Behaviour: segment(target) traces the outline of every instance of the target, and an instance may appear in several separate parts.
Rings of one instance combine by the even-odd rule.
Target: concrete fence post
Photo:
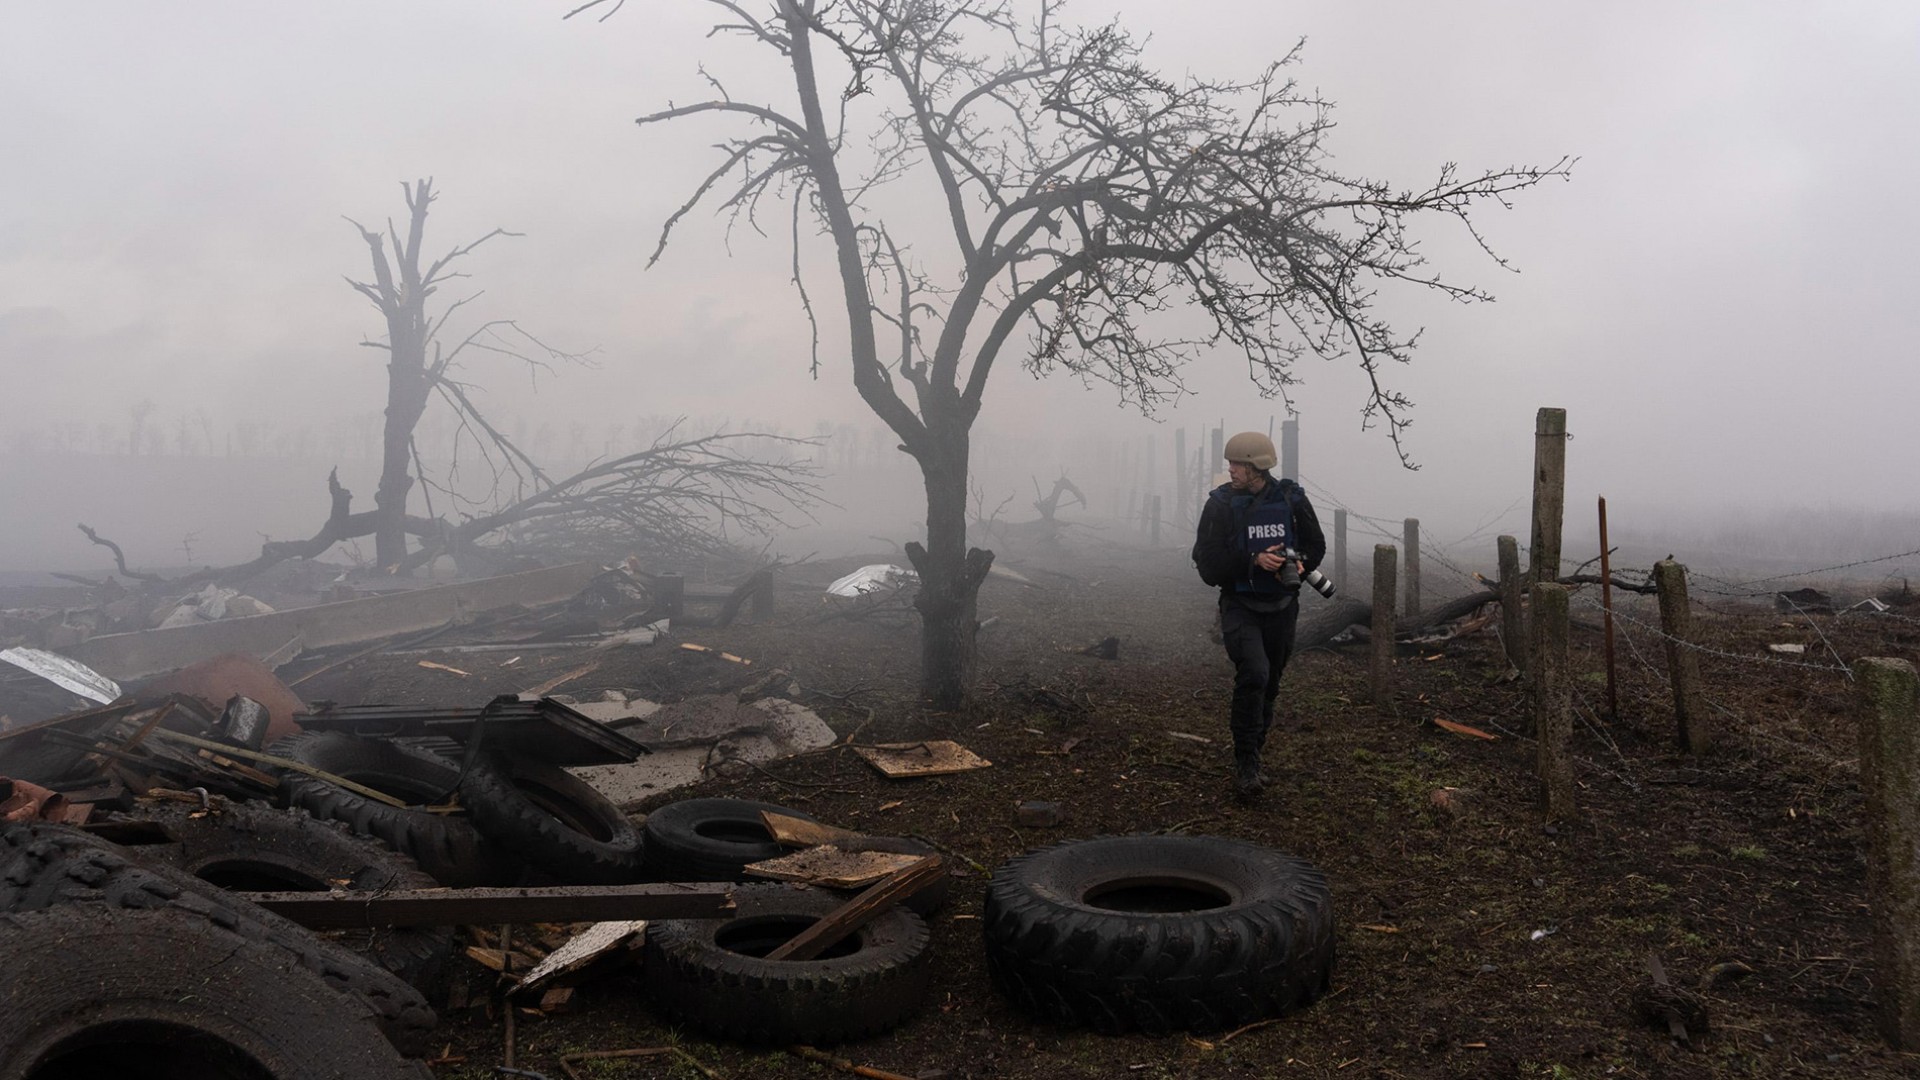
[[[1349,580],[1347,560],[1347,511],[1343,508],[1335,509],[1334,522],[1333,553],[1334,563],[1334,580],[1340,588],[1345,589]]]
[[[1669,558],[1655,563],[1653,576],[1658,596],[1665,654],[1670,677],[1679,744],[1690,753],[1703,754],[1712,746],[1712,729],[1699,698],[1699,674],[1697,656],[1691,646],[1691,617],[1685,568]]]
[[[1528,648],[1521,598],[1527,593],[1521,579],[1517,539],[1509,534],[1497,537],[1497,550],[1501,612],[1501,631],[1507,659],[1514,668],[1523,673],[1527,670]]]
[[[1394,603],[1396,588],[1397,552],[1392,544],[1375,545],[1373,565],[1373,593],[1371,617],[1370,684],[1372,697],[1377,713],[1392,718],[1397,712],[1394,696],[1393,666],[1395,657],[1394,628]]]
[[[1566,410],[1557,408],[1540,408],[1537,413],[1529,579],[1534,583],[1555,581],[1559,575],[1564,509],[1566,440]]]
[[[1549,821],[1571,817],[1574,813],[1574,778],[1568,744],[1571,732],[1572,696],[1568,655],[1569,590],[1557,584],[1537,583],[1531,589],[1533,654],[1531,660],[1535,734],[1537,741],[1537,766],[1541,808]]]
[[[1419,541],[1419,521],[1415,518],[1405,518],[1403,525],[1403,532],[1405,548],[1404,565],[1405,578],[1403,615],[1411,617],[1419,614],[1421,610],[1421,569]]]
[[[1920,1051],[1920,679],[1913,664],[1903,659],[1865,658],[1853,666],[1860,697],[1859,739],[1861,782],[1866,799],[1867,892],[1873,927],[1872,950],[1880,1032],[1894,1048],[1909,1052]]]

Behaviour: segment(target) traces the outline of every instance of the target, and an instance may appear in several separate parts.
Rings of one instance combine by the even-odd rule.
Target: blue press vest
[[[1273,547],[1286,548],[1293,546],[1293,526],[1292,501],[1275,481],[1257,495],[1236,494],[1230,497],[1234,526],[1231,536],[1235,549],[1253,555]],[[1249,580],[1236,583],[1236,591],[1260,595],[1280,595],[1284,592],[1275,573],[1256,568],[1250,569]]]

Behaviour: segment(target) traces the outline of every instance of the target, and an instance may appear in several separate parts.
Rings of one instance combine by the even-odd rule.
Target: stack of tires
[[[300,734],[272,745],[272,753],[401,800],[401,807],[299,772],[284,772],[280,790],[286,802],[320,819],[342,822],[358,835],[375,838],[414,860],[420,869],[450,888],[517,884],[532,874],[557,884],[625,884],[641,880],[642,840],[634,824],[597,790],[558,766],[522,757],[482,753],[457,761],[406,743],[325,732]],[[464,815],[444,812],[455,799]]]

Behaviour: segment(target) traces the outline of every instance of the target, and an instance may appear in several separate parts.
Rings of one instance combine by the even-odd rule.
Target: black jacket
[[[1238,548],[1233,541],[1232,485],[1222,485],[1210,492],[1199,519],[1192,558],[1204,583],[1232,591],[1239,582],[1247,580],[1252,564],[1251,554]],[[1290,498],[1295,535],[1294,547],[1300,554],[1307,570],[1317,569],[1325,555],[1325,539],[1315,513],[1305,492],[1293,480],[1270,478],[1261,498]]]

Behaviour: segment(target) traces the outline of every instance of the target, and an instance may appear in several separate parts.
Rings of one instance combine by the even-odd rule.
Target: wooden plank
[[[856,747],[855,751],[888,778],[908,778],[951,774],[990,767],[992,763],[949,740],[932,740],[922,742],[886,744]]]
[[[768,953],[765,959],[769,961],[804,961],[814,959],[881,914],[900,900],[936,879],[945,870],[941,858],[936,855],[924,857],[870,887],[790,940]]]
[[[762,810],[760,814],[763,821],[775,841],[783,846],[796,847],[808,847],[851,839],[862,835],[853,831],[770,811]]]
[[[311,929],[553,922],[596,922],[642,919],[720,918],[734,910],[732,882],[565,887],[398,890],[376,893],[255,892],[236,895]]]
[[[744,870],[748,875],[776,880],[800,882],[829,888],[848,889],[863,888],[919,861],[925,853],[905,854],[873,851],[853,852],[831,845],[819,845],[804,851],[747,865]]]

